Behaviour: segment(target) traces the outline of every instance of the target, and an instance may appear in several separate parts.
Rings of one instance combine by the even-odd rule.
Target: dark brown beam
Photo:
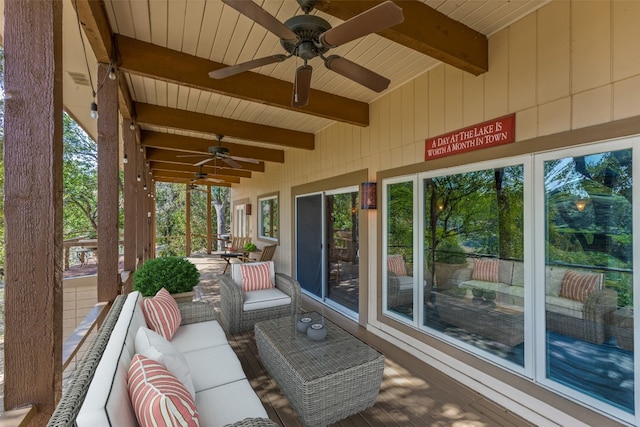
[[[197,138],[158,132],[143,131],[141,135],[141,144],[146,147],[149,147],[179,151],[185,153],[204,154],[208,154],[208,147],[218,145],[218,141],[209,139]],[[223,140],[220,145],[229,149],[231,155],[265,161],[284,163],[284,151],[280,150],[232,143],[226,142]]]
[[[188,172],[193,174],[199,171],[199,168],[191,165],[186,165],[153,161],[150,165],[151,171],[165,171]],[[203,172],[210,173],[214,173],[219,172],[224,175],[233,176],[243,178],[251,178],[251,172],[249,171],[234,169],[209,166],[206,163],[202,168]]]
[[[176,178],[198,181],[209,182],[205,180],[196,179],[193,173],[186,172],[172,171],[158,171],[154,172],[154,176],[161,176],[167,178]],[[220,174],[210,174],[207,178],[220,179],[224,180],[229,183],[240,183],[240,179],[239,177]],[[208,184],[214,184],[216,183],[210,182]]]
[[[120,68],[130,73],[216,93],[294,111],[361,126],[369,126],[369,108],[368,104],[314,89],[311,90],[309,104],[302,109],[291,107],[292,83],[252,72],[247,72],[221,80],[212,79],[208,76],[208,72],[234,64],[226,65],[120,35],[116,35],[121,60]]]
[[[142,103],[135,103],[138,123],[214,134],[221,134],[237,138],[294,148],[314,150],[314,134],[236,120],[200,113]]]
[[[479,75],[488,71],[488,41],[486,36],[457,21],[452,19],[421,2],[413,0],[394,0],[395,3],[403,9],[405,19],[404,22],[379,33],[379,35],[475,75]],[[382,2],[382,0],[322,0],[315,7],[319,10],[335,17],[346,20]]]
[[[180,153],[169,150],[162,150],[151,148],[146,148],[147,154],[146,160],[154,161],[187,165],[192,165],[196,163],[194,159],[177,157]],[[263,172],[265,167],[263,162],[258,164],[240,161],[237,162],[241,165],[241,169],[250,171]],[[229,168],[229,166],[220,161],[215,165],[219,168]]]

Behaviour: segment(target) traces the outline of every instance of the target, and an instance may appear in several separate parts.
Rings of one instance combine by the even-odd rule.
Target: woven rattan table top
[[[319,341],[314,341],[296,330],[296,318],[286,317],[264,321],[256,324],[255,329],[256,336],[260,335],[268,341],[274,350],[281,354],[294,371],[306,382],[375,361],[379,358],[383,357],[380,353],[315,312],[303,314],[303,316],[312,318],[314,324],[323,322],[328,331],[326,339]]]

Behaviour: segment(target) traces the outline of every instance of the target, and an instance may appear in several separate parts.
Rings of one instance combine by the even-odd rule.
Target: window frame
[[[280,222],[279,213],[280,207],[279,196],[279,192],[274,192],[257,196],[257,240],[260,241],[272,244],[279,244],[279,226]],[[277,206],[272,212],[271,224],[270,225],[273,230],[274,218],[275,222],[278,226],[275,237],[273,236],[267,236],[263,235],[263,229],[262,225],[263,221],[263,213],[262,204],[271,201],[274,200],[277,202]]]

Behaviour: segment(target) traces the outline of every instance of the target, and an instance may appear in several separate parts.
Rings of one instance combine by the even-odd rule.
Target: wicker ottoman
[[[633,325],[634,321],[633,316],[634,316],[632,307],[622,307],[615,311],[612,318],[612,331],[616,338],[618,346],[624,350],[633,351],[634,349],[634,339],[633,334],[634,330]]]
[[[327,320],[323,321],[329,332],[324,341],[314,341],[296,330],[295,319],[289,318],[282,318],[255,323],[256,343],[262,363],[286,396],[293,408],[307,427],[325,426],[359,412],[375,404],[381,383],[384,369],[384,356],[337,326]],[[304,313],[314,318],[314,322],[321,321],[321,317],[315,313]]]

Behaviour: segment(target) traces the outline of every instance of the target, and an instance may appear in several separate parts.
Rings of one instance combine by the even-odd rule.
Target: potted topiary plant
[[[187,259],[182,257],[168,256],[148,260],[137,269],[134,274],[133,289],[140,291],[143,296],[154,296],[163,286],[178,301],[192,301],[194,293],[193,289],[199,282],[200,278],[200,274],[195,265]]]
[[[470,274],[467,274],[467,255],[463,248],[453,239],[446,239],[439,244],[435,252],[435,274],[437,289],[440,291],[446,290],[456,286],[462,281],[470,279]]]

